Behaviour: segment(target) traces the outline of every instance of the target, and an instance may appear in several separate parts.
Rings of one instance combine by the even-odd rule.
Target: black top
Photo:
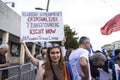
[[[2,75],[1,80],[6,80],[4,79],[8,78],[8,70],[6,69],[7,70],[2,70]],[[6,63],[6,59],[5,55],[1,55],[0,53],[0,64],[5,64]]]
[[[96,77],[100,77],[99,69],[98,71],[97,69],[98,67],[94,65],[92,61],[90,59],[90,68],[92,77],[96,79]]]
[[[5,55],[1,55],[0,53],[0,64],[2,64],[6,63],[6,59]]]

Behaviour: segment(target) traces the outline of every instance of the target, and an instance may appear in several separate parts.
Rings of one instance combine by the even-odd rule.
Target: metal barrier
[[[19,75],[16,75],[11,77],[6,79],[4,80],[20,80],[20,79]]]
[[[2,71],[4,70],[8,70],[8,77],[14,76],[20,73],[18,73],[19,71],[19,67],[21,66],[17,65],[16,66],[12,66],[4,68],[0,68],[0,77],[1,75],[0,80],[3,80],[1,79],[2,75]]]
[[[7,79],[4,80],[35,80],[35,70],[37,69],[31,69],[31,63],[26,63],[28,64],[19,65],[7,67],[5,68],[1,68],[0,71],[1,72],[4,70],[8,69],[8,70],[9,74],[8,72],[9,76]],[[16,70],[16,68],[17,68],[17,69]],[[0,80],[1,80],[1,79],[0,78]]]
[[[19,80],[35,80],[35,70],[30,70],[28,71],[27,71],[21,74],[21,79]]]

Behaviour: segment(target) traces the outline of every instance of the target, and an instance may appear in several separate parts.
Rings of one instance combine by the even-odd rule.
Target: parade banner
[[[26,42],[36,42],[51,41],[62,41],[64,36],[64,27],[63,23],[62,12],[22,12],[21,21],[21,39]]]

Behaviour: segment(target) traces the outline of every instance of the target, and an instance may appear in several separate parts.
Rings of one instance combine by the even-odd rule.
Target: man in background
[[[90,46],[90,41],[88,37],[87,37],[84,36],[80,38],[79,43],[79,48],[73,51],[70,55],[69,59],[73,73],[74,80],[91,80],[92,78],[91,79],[91,74],[89,62],[89,54],[88,49]]]
[[[6,53],[8,52],[9,48],[10,47],[6,44],[2,44],[1,46],[0,44],[0,68],[7,67],[10,65],[9,61],[6,60]],[[3,70],[2,73],[1,80],[6,80],[4,79],[8,78],[8,70]]]

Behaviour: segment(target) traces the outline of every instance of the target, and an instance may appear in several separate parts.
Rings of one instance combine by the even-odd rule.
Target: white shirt
[[[61,49],[63,57],[65,57],[66,53],[66,51],[65,46],[61,46]]]
[[[120,73],[120,68],[118,64],[114,64],[115,66],[116,78],[116,80],[118,80],[118,77]]]
[[[89,74],[89,80],[91,80],[91,75],[89,61],[89,54],[88,50],[81,48],[78,49],[73,51],[70,56],[69,59],[73,73],[74,80],[81,80],[81,76],[84,76],[84,74],[81,69],[80,64],[80,59],[81,57],[85,57],[86,58],[88,62]]]

